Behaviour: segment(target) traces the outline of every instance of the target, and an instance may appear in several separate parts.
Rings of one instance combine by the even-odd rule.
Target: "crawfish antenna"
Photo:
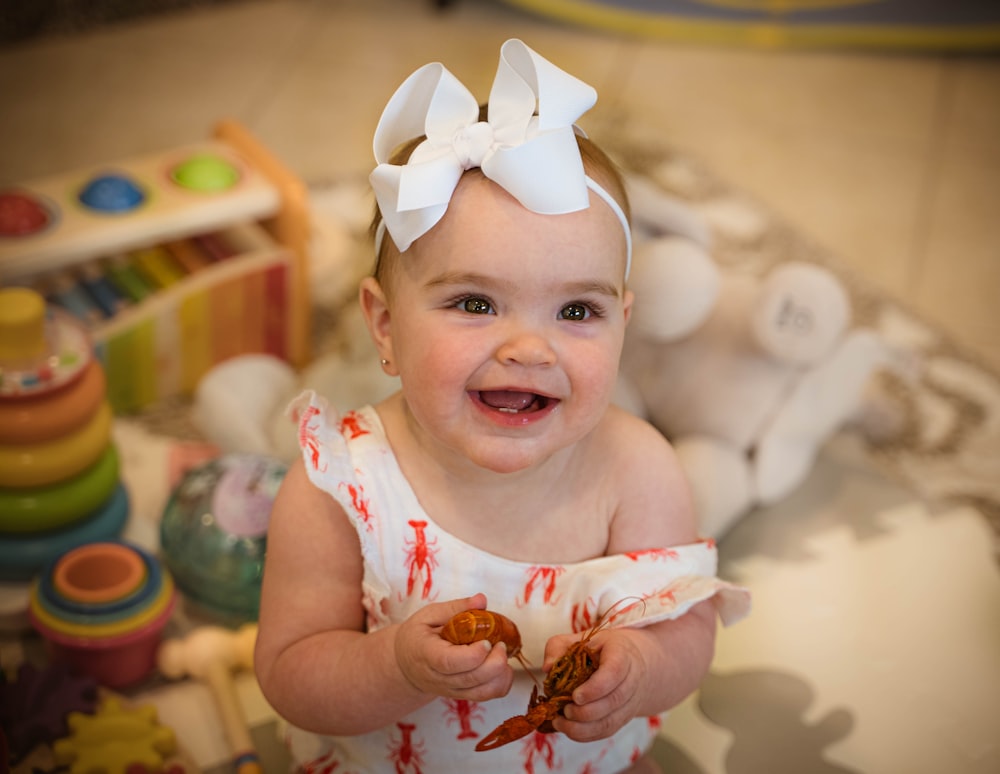
[[[633,605],[628,606],[631,607],[637,604],[641,604],[643,612],[645,612],[646,602],[644,598],[635,595],[622,598],[617,601],[608,608],[599,619],[599,624],[594,628],[593,633],[595,633],[600,629],[611,624],[616,615],[613,615],[614,611],[626,602],[634,600]],[[622,615],[621,611],[618,615]]]

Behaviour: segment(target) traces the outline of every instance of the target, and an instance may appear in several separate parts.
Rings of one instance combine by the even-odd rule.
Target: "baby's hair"
[[[630,208],[624,179],[618,166],[595,142],[580,134],[575,135],[586,173],[609,192],[621,207],[627,218],[631,219]],[[385,292],[389,292],[389,279],[400,254],[387,233],[375,258],[373,275]],[[389,163],[397,165],[404,165],[418,145],[425,140],[426,136],[420,136],[400,145],[391,155]],[[373,240],[382,220],[382,215],[376,203],[370,229],[370,234]],[[480,105],[480,120],[485,122],[487,105]],[[482,174],[478,168],[467,170],[465,174],[474,173]]]

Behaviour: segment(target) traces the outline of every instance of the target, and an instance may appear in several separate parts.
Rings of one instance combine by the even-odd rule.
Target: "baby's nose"
[[[546,337],[537,331],[522,326],[514,326],[497,350],[497,359],[505,364],[517,364],[525,366],[551,365],[557,360],[555,351]]]

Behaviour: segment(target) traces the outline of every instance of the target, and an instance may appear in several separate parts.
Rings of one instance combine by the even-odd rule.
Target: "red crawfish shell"
[[[588,680],[598,668],[598,654],[589,648],[585,640],[573,644],[566,653],[555,662],[546,677],[544,683],[546,697],[569,696],[578,687]]]
[[[503,641],[511,657],[520,652],[521,642],[519,630],[511,619],[501,614],[485,610],[467,610],[453,616],[441,631],[441,636],[453,644],[468,644],[487,639],[493,646]]]

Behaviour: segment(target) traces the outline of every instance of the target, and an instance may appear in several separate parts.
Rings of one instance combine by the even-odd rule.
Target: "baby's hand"
[[[588,642],[586,646],[599,653],[599,667],[588,680],[573,691],[573,702],[564,708],[564,717],[557,717],[553,723],[556,730],[581,743],[610,737],[636,716],[645,682],[656,677],[649,674],[634,629],[615,629],[601,632]],[[546,646],[544,670],[548,670],[578,636],[559,635],[550,639]]]
[[[400,625],[395,638],[395,654],[400,670],[409,682],[420,691],[440,696],[478,701],[493,699],[508,694],[515,674],[507,661],[507,651],[503,643],[492,647],[488,641],[480,641],[467,645],[453,645],[441,637],[440,630],[455,614],[471,609],[485,609],[486,599],[484,595],[478,594],[471,597],[427,605],[415,613]]]

